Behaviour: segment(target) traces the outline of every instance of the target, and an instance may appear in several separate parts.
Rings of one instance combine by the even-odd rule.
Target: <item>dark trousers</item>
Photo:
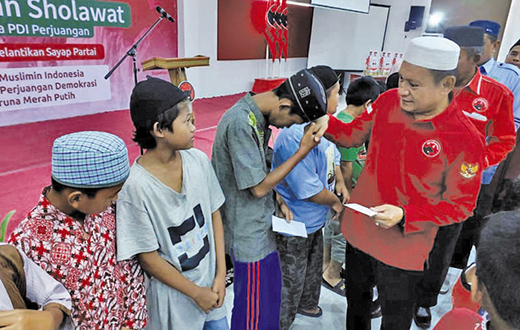
[[[280,329],[285,330],[289,329],[295,318],[298,309],[304,309],[308,310],[316,308],[318,306],[321,289],[323,257],[323,239],[322,230],[320,229],[309,235],[307,238],[277,234],[276,237],[283,282],[282,291],[282,299],[280,315]]]
[[[463,222],[440,227],[435,238],[432,250],[430,251],[428,263],[426,264],[422,279],[418,284],[416,288],[416,304],[422,307],[434,307],[437,303],[437,298],[447,274],[458,237],[463,226]]]
[[[401,330],[410,328],[412,320],[415,287],[422,276],[423,271],[413,271],[396,268],[385,264],[352,246],[347,241],[345,257],[346,279],[347,317],[346,322],[347,330],[371,330],[371,322],[370,309],[372,301],[372,287],[377,284],[379,300],[382,310],[382,330]]]
[[[485,217],[486,215],[490,214],[491,206],[493,198],[489,193],[488,190],[489,185],[482,184],[477,201],[477,205],[474,211],[474,215],[463,222],[463,226],[456,244],[451,263],[451,266],[456,268],[463,269],[467,266],[467,262],[473,245],[475,245],[477,248],[481,230],[486,222]]]

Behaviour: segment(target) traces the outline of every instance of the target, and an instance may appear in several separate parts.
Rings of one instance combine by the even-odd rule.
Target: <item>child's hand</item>
[[[340,214],[343,210],[344,207],[342,202],[338,199],[336,203],[332,206],[333,212],[334,210],[334,216],[333,214],[332,220],[336,220],[338,219]]]
[[[206,313],[208,313],[214,309],[217,305],[219,297],[217,293],[213,292],[211,288],[207,287],[199,287],[196,295],[193,299],[202,310]],[[225,288],[225,283],[224,286]]]
[[[10,329],[25,330],[52,330],[56,328],[55,320],[52,313],[46,311],[26,310],[13,310],[9,311],[0,311],[0,329],[5,327]]]
[[[350,196],[349,192],[344,183],[336,182],[336,186],[335,188],[336,194],[340,199],[340,201],[344,204],[345,204],[349,201],[350,197]]]
[[[305,126],[304,130],[305,132],[300,142],[300,149],[306,153],[307,153],[317,145],[321,142],[320,141],[321,136],[317,136],[316,134],[317,130],[316,124],[312,122],[311,123],[306,126]]]
[[[328,128],[328,124],[329,120],[330,119],[328,115],[325,115],[321,117],[314,120],[314,122],[316,126],[315,131],[316,131],[315,135],[320,138],[324,135],[327,128]]]
[[[294,216],[292,212],[286,204],[282,197],[276,192],[276,196],[277,206],[275,210],[275,215],[281,218],[285,218],[286,222],[289,223],[294,219]]]
[[[216,293],[217,293],[218,297],[216,308],[219,308],[223,306],[226,290],[226,285],[225,274],[222,276],[216,276],[213,284],[211,290]]]

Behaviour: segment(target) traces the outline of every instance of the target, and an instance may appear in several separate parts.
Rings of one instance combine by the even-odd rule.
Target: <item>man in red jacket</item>
[[[463,113],[467,116],[486,139],[486,158],[488,165],[498,164],[514,148],[516,136],[513,113],[513,94],[509,89],[495,80],[481,74],[477,67],[482,52],[484,31],[480,27],[462,26],[448,27],[444,33],[444,37],[457,43],[461,48],[461,54],[459,58],[457,70],[457,78],[455,86],[455,99]],[[462,229],[462,223],[457,223],[441,227],[438,232],[431,252],[429,256],[429,264],[425,271],[423,278],[417,288],[417,299],[414,311],[414,320],[417,326],[427,329],[431,324],[431,316],[430,307],[437,305],[437,298],[449,268],[452,256],[460,233]]]
[[[371,207],[377,214],[371,217],[346,209],[342,221],[342,231],[347,240],[346,259],[347,330],[370,330],[371,287],[377,283],[382,312],[382,329],[410,329],[415,287],[421,276],[439,226],[460,222],[471,215],[478,193],[482,169],[485,165],[484,139],[452,99],[460,48],[450,40],[432,37],[419,37],[411,41],[400,70],[399,89],[389,91],[383,94],[361,115],[347,125],[330,116],[325,137],[347,148],[359,146],[371,137],[365,168],[351,197],[351,202]]]

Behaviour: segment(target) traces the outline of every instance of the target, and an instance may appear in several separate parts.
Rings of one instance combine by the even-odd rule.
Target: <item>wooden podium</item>
[[[186,72],[186,68],[190,67],[205,66],[209,66],[209,57],[199,55],[191,58],[166,58],[156,57],[146,60],[141,63],[142,65],[143,71],[150,70],[163,69],[167,69],[169,73],[170,79],[173,84],[177,86],[182,82],[187,80]],[[192,121],[195,125],[195,113],[192,113]],[[193,96],[194,94],[193,87],[191,87],[191,92]],[[192,84],[185,84],[190,86]],[[183,90],[182,86],[179,87]]]
[[[146,60],[142,62],[142,66],[143,70],[167,69],[169,73],[170,79],[172,83],[178,86],[182,81],[187,81],[186,68],[190,67],[205,66],[209,66],[209,57],[203,56],[197,56],[190,58],[166,58],[156,57]]]

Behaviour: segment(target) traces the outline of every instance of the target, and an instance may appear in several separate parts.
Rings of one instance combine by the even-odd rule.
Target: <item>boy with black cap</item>
[[[495,165],[505,158],[512,149],[515,143],[515,132],[512,107],[513,103],[513,95],[505,86],[488,77],[481,74],[477,67],[482,51],[484,31],[480,28],[468,26],[457,26],[447,28],[444,33],[444,37],[457,43],[461,49],[457,70],[455,89],[455,100],[461,108],[464,113],[481,133],[486,142],[486,157],[488,165]],[[430,308],[436,305],[438,296],[447,273],[456,243],[462,228],[462,222],[439,228],[432,250],[429,255],[430,261],[422,279],[417,288],[417,300],[414,312],[414,320],[419,327],[426,328],[430,326],[431,320]]]
[[[110,133],[89,131],[74,133],[62,136],[55,140],[52,149],[52,186],[44,188],[38,204],[11,234],[9,241],[20,249],[37,264],[67,288],[72,298],[72,319],[77,329],[104,329],[109,330],[132,329],[140,329],[144,327],[147,319],[143,271],[135,259],[122,262],[116,261],[116,222],[113,204],[130,172],[127,148],[123,140]]]
[[[225,200],[208,157],[202,152],[193,148],[195,127],[192,123],[192,109],[189,95],[170,83],[156,78],[150,78],[137,84],[133,90],[130,102],[130,113],[135,127],[134,142],[147,151],[133,164],[129,178],[121,191],[117,214],[118,236],[118,258],[122,260],[136,256],[143,268],[150,277],[147,290],[149,318],[147,329],[228,329],[225,308],[221,308],[224,302],[226,269],[224,255],[224,237],[219,209]]]
[[[277,89],[259,94],[248,93],[225,113],[218,125],[212,153],[212,162],[226,198],[222,213],[227,245],[233,255],[235,261],[234,290],[235,294],[231,325],[232,329],[240,330],[249,328],[266,329],[278,329],[280,319],[281,283],[281,274],[279,260],[276,250],[275,236],[271,229],[272,216],[275,211],[272,190],[311,149],[319,143],[319,138],[313,134],[319,126],[312,124],[304,135],[298,151],[285,162],[271,172],[267,170],[266,152],[271,132],[269,125],[281,128],[314,120],[326,114],[327,108],[326,96],[322,83],[307,70],[302,70],[292,76]]]

